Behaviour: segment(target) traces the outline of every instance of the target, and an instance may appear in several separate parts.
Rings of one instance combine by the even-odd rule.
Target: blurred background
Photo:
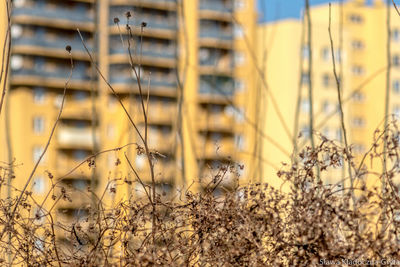
[[[18,193],[43,153],[54,123],[58,123],[48,149],[40,161],[29,188],[38,200],[43,200],[55,181],[72,192],[74,202],[62,201],[57,205],[57,219],[68,221],[86,217],[91,199],[88,189],[101,194],[110,185],[123,185],[121,191],[104,193],[104,201],[115,202],[122,198],[143,197],[144,192],[126,158],[146,183],[150,183],[149,164],[140,149],[146,128],[149,146],[154,155],[157,190],[167,197],[176,197],[178,191],[188,187],[200,191],[216,177],[224,176],[215,193],[220,195],[238,185],[250,182],[267,182],[278,187],[282,182],[276,175],[284,163],[295,163],[303,147],[317,144],[323,136],[343,145],[344,139],[338,102],[338,91],[341,96],[348,141],[356,157],[361,157],[371,143],[375,129],[384,125],[385,118],[394,118],[400,114],[400,19],[393,5],[387,5],[385,1],[333,1],[331,8],[328,1],[311,1],[306,9],[305,1],[257,0],[113,0],[107,1],[85,0],[14,0],[9,9],[12,23],[8,29],[6,4],[2,3],[1,45],[8,43],[7,30],[11,33],[10,57],[3,53],[3,66],[9,65],[6,83],[2,80],[7,92],[1,112],[1,162],[8,166],[10,187],[0,193],[10,196]],[[335,183],[345,178],[345,164],[323,174],[323,183]],[[148,108],[146,121],[143,115],[142,98]],[[126,113],[130,115],[140,133],[132,125]],[[65,50],[69,44],[71,53]]]

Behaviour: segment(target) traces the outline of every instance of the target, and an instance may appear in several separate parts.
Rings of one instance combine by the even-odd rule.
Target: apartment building
[[[266,105],[264,128],[275,143],[264,140],[263,148],[267,162],[263,164],[264,176],[275,177],[274,173],[282,166],[280,162],[291,162],[290,156],[294,148],[294,139],[300,149],[310,144],[309,123],[309,114],[310,104],[308,94],[308,84],[312,82],[313,92],[314,135],[320,134],[343,144],[343,140],[338,109],[337,87],[334,75],[331,48],[328,29],[329,23],[329,4],[324,4],[311,7],[312,37],[312,77],[310,82],[308,75],[309,66],[308,57],[310,50],[307,44],[308,27],[306,19],[288,19],[267,23],[258,27],[259,58],[264,60],[259,64],[265,66],[265,76],[270,91],[279,105],[277,110],[266,96],[262,100]],[[368,2],[360,0],[344,1],[343,6],[338,3],[332,4],[331,24],[337,73],[340,79],[347,134],[357,161],[372,145],[375,129],[383,126],[385,110],[385,101],[387,57],[386,5],[381,1]],[[398,74],[398,47],[400,22],[393,6],[391,12],[391,42],[392,50],[391,93],[389,113],[398,116],[399,79]],[[327,172],[323,177],[325,184],[336,183],[349,175],[341,168]],[[299,107],[297,129],[296,128],[296,107]],[[278,179],[272,178],[276,186],[282,182]],[[378,185],[379,181],[375,180],[371,183]],[[283,115],[278,117],[278,111]]]
[[[2,114],[1,140],[3,148],[1,162],[12,162],[15,178],[12,182],[12,196],[18,194],[44,150],[62,104],[64,86],[67,87],[64,106],[49,147],[38,167],[28,189],[39,203],[49,197],[46,193],[55,185],[54,196],[62,196],[62,188],[66,189],[69,198],[61,199],[54,209],[56,219],[65,222],[74,222],[88,215],[93,191],[108,204],[131,197],[140,198],[143,192],[127,162],[126,155],[145,183],[150,183],[149,166],[143,154],[137,152],[137,145],[143,145],[118,100],[120,99],[140,131],[144,136],[144,123],[139,84],[144,98],[148,100],[148,140],[151,151],[155,152],[155,174],[158,191],[174,197],[180,189],[193,185],[194,190],[201,190],[218,172],[223,163],[232,165],[232,173],[228,172],[217,194],[228,190],[237,180],[241,183],[249,180],[248,175],[252,172],[255,137],[254,79],[255,13],[253,0],[182,0],[114,0],[106,1],[84,0],[59,1],[53,0],[14,0],[12,14],[12,46],[6,108]],[[81,33],[92,58],[86,52],[77,30]],[[133,71],[132,62],[139,77],[139,82]],[[71,56],[66,49],[67,45],[71,46]],[[85,160],[97,153],[96,159]],[[102,74],[97,73],[93,60]],[[104,80],[110,84],[117,96],[112,91]],[[70,58],[74,61],[72,70]]]

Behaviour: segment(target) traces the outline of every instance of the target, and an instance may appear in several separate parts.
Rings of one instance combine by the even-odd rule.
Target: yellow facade
[[[371,6],[362,1],[347,1],[342,7],[338,4],[332,4],[332,31],[337,71],[342,80],[342,98],[348,139],[356,156],[356,161],[372,146],[374,130],[383,126],[384,116],[387,61],[386,50],[387,35],[386,28],[386,6],[380,1],[375,1]],[[293,149],[293,135],[300,148],[309,143],[308,131],[309,111],[307,71],[308,67],[307,34],[308,28],[305,21],[288,19],[260,25],[257,32],[259,48],[260,65],[265,65],[265,75],[269,90],[279,104],[279,110],[283,116],[284,125],[272,104],[269,96],[265,95],[263,99],[267,107],[264,130],[276,143],[263,139],[263,149],[268,163],[264,164],[263,176],[277,186],[282,182],[275,175],[277,169],[281,168],[281,162],[290,162]],[[335,111],[338,102],[336,84],[334,77],[330,42],[328,29],[329,23],[329,5],[325,4],[311,8],[312,34],[312,53],[313,57],[312,72],[314,123],[315,135],[321,134],[343,144],[339,113]],[[391,73],[391,97],[389,114],[399,115],[398,103],[398,67],[394,63]],[[400,25],[395,9],[391,7],[392,57],[393,62],[398,55],[396,43],[399,41],[398,32]],[[327,183],[335,183],[348,176],[343,170],[339,169],[327,173],[323,180]],[[299,127],[295,132],[295,117],[297,100],[300,104]],[[288,127],[285,131],[284,124]],[[374,183],[381,183],[375,180]]]
[[[176,197],[179,189],[191,187],[201,191],[223,164],[231,164],[240,175],[239,182],[243,183],[252,179],[255,129],[254,80],[255,13],[253,0],[239,1],[164,1],[156,0],[68,1],[55,4],[44,1],[16,1],[13,11],[13,44],[10,64],[8,112],[2,115],[2,123],[7,115],[11,125],[1,129],[1,145],[5,148],[6,132],[10,132],[12,148],[2,150],[1,162],[10,162],[9,153],[14,160],[13,169],[16,177],[13,181],[12,195],[16,196],[27,180],[47,141],[61,106],[63,89],[68,79],[65,104],[49,147],[28,188],[36,199],[42,202],[54,182],[56,196],[61,195],[61,187],[65,188],[74,201],[60,200],[54,210],[58,220],[71,222],[87,216],[92,198],[90,188],[107,203],[144,195],[142,189],[126,160],[126,155],[145,183],[150,183],[149,166],[144,156],[137,153],[137,145],[143,145],[123,109],[103,78],[96,73],[76,31],[77,27],[103,76],[115,91],[140,131],[144,136],[144,123],[138,84],[130,66],[129,45],[136,72],[140,71],[142,92],[146,100],[149,91],[148,114],[148,141],[150,150],[161,154],[155,158],[155,177],[159,190]],[[235,183],[234,174],[227,174],[221,191],[229,189]],[[66,45],[70,45],[74,66],[72,77],[68,80],[71,67]],[[126,27],[128,22],[133,36],[129,37]],[[95,160],[84,161],[99,152]],[[111,190],[117,185],[117,193]]]

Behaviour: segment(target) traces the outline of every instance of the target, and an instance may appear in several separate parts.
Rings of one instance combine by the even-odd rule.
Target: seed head
[[[120,22],[119,18],[117,17],[114,18],[114,23],[117,24]]]
[[[141,25],[142,29],[143,28],[147,26],[147,23],[146,22],[142,22]]]
[[[68,44],[65,48],[68,53],[71,53],[72,47],[69,45]]]
[[[130,11],[127,11],[129,12],[125,12],[127,13],[125,14],[127,18],[133,17],[132,16]]]

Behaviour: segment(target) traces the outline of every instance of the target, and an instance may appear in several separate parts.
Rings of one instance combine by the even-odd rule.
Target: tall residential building
[[[61,186],[66,189],[72,201],[61,199],[54,210],[57,220],[72,222],[87,216],[92,197],[89,188],[100,196],[104,193],[106,204],[121,198],[141,197],[143,192],[127,162],[125,154],[146,183],[150,182],[148,162],[133,143],[143,145],[118,101],[91,61],[98,65],[103,77],[113,88],[140,131],[144,136],[144,122],[138,83],[131,64],[140,78],[141,90],[145,99],[149,98],[148,109],[148,140],[151,151],[155,152],[155,173],[158,189],[172,195],[178,193],[177,189],[192,186],[199,190],[216,175],[221,164],[230,163],[239,175],[239,182],[252,173],[255,129],[254,84],[255,13],[253,0],[114,0],[106,1],[84,0],[65,1],[47,0],[14,0],[12,14],[12,54],[10,61],[9,89],[6,109],[1,115],[1,142],[3,148],[10,147],[2,150],[1,162],[13,162],[14,178],[12,195],[16,196],[25,183],[44,149],[62,104],[63,89],[68,81],[64,107],[49,148],[41,161],[28,189],[39,202],[45,199],[48,192],[55,183],[55,196],[61,196]],[[219,191],[228,190],[234,183],[235,175],[228,173]],[[78,34],[78,28],[92,57],[88,56]],[[70,54],[65,49],[70,45],[73,67],[71,76]],[[84,162],[89,156],[98,153],[95,159]],[[120,184],[116,193],[111,189],[116,184]],[[4,125],[7,117],[10,125]]]
[[[282,183],[274,174],[282,167],[281,162],[291,162],[290,156],[294,148],[294,139],[297,143],[300,150],[305,144],[309,144],[309,115],[310,105],[308,91],[309,82],[312,82],[313,92],[314,134],[321,134],[343,144],[343,139],[338,108],[337,86],[333,71],[332,55],[328,29],[329,23],[329,4],[311,7],[312,41],[311,49],[307,46],[308,27],[306,18],[300,20],[286,19],[258,26],[258,37],[260,66],[266,66],[264,70],[270,96],[266,93],[261,100],[266,107],[265,118],[263,127],[274,143],[264,139],[262,144],[266,161],[263,165],[264,177],[270,177],[275,185]],[[385,102],[387,55],[386,5],[381,1],[375,1],[371,4],[361,0],[344,1],[343,6],[338,3],[332,4],[331,26],[338,77],[341,82],[345,120],[348,138],[358,163],[361,157],[372,145],[375,129],[383,126],[385,110]],[[394,7],[391,7],[391,36],[392,56],[391,85],[389,113],[399,116],[400,66],[398,46],[400,29],[400,21]],[[348,176],[347,171],[339,169],[328,172],[324,178],[325,183],[335,183]],[[309,66],[308,57],[312,52],[312,76],[310,81],[308,74]],[[278,104],[277,109],[271,102],[271,94]],[[296,126],[296,107],[299,107],[297,130]],[[379,185],[375,179],[372,183]]]

